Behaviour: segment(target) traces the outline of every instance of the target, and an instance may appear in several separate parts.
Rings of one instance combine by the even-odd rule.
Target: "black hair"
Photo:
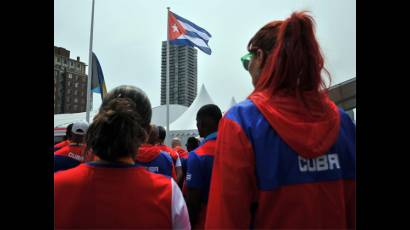
[[[72,133],[72,129],[73,123],[69,124],[66,128],[66,134],[64,139],[67,140],[68,138],[68,141],[71,137]]]
[[[94,118],[92,123],[89,128],[86,137],[87,148],[91,148],[93,153],[103,160],[114,162],[120,158],[130,156],[134,159],[138,148],[146,139],[152,114],[150,101],[144,92],[139,88],[131,86],[120,86],[109,92],[104,99],[98,113]]]
[[[199,140],[195,137],[191,136],[193,137],[189,137],[187,140],[186,146],[188,151],[191,151],[195,149],[199,146]]]
[[[162,142],[165,140],[166,136],[166,131],[164,127],[160,126],[158,126],[158,139]]]
[[[219,121],[222,117],[222,113],[218,106],[214,104],[209,104],[202,106],[197,113],[197,119],[201,119],[206,117],[213,121],[216,126],[219,122]]]
[[[157,143],[158,137],[158,127],[156,125],[152,124],[151,123],[151,128],[149,134],[148,133],[148,138],[147,143],[153,145],[155,145]]]
[[[100,110],[100,111],[112,100],[116,98],[128,98],[132,100],[138,107],[138,112],[144,120],[143,120],[141,125],[145,127],[149,127],[152,115],[151,103],[144,91],[137,87],[129,85],[122,85],[115,88],[108,93],[104,98],[101,105]]]

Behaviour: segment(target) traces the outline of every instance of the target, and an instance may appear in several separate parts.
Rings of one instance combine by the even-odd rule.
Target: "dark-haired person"
[[[54,172],[69,169],[75,167],[84,162],[84,158],[83,154],[85,147],[84,143],[85,141],[85,136],[87,132],[88,127],[88,123],[80,121],[73,123],[71,130],[71,134],[69,136],[69,144],[54,152]]]
[[[328,97],[321,74],[324,70],[324,61],[315,35],[313,18],[305,12],[295,12],[286,20],[269,22],[256,33],[248,44],[249,54],[241,60],[250,61],[243,66],[249,71],[255,89],[246,100],[234,106],[225,114],[220,123],[207,213],[206,229],[218,228],[239,229],[244,228],[269,229],[355,229],[355,127],[348,115],[334,104]]]
[[[169,154],[161,150],[156,144],[158,137],[158,129],[156,125],[151,125],[151,128],[147,142],[143,144],[138,148],[138,152],[136,156],[136,163],[144,166],[150,171],[155,173],[159,173],[167,176],[172,177],[176,180],[176,175],[175,170],[172,159]]]
[[[215,151],[218,127],[218,124],[222,116],[222,113],[218,106],[212,104],[208,104],[203,106],[198,110],[196,118],[199,135],[204,138],[200,146],[193,151],[189,153],[187,164],[187,174],[186,178],[187,196],[187,204],[189,211],[191,223],[194,228],[204,228],[206,213],[209,189],[211,178],[214,155]]]
[[[164,127],[160,126],[158,126],[158,136],[157,145],[161,150],[166,152],[170,154],[170,155],[173,160],[175,168],[177,178],[176,180],[178,184],[181,184],[183,179],[183,175],[182,164],[180,158],[178,154],[175,150],[168,146],[164,144],[164,143],[166,136],[166,131]]]
[[[138,88],[131,86],[119,86],[108,93],[104,98],[98,114],[94,118],[88,130],[86,141],[87,145],[97,157],[96,161],[82,164],[75,168],[54,174],[55,229],[190,229],[189,218],[186,206],[180,190],[174,180],[166,176],[150,172],[143,167],[134,163],[135,156],[140,145],[145,142],[150,129],[150,123],[152,111],[150,101],[144,92]]]
[[[186,145],[187,151],[190,152],[197,148],[199,145],[199,140],[195,137],[189,137],[187,140]]]
[[[73,123],[72,123],[68,125],[66,129],[66,135],[63,137],[66,138],[62,141],[54,145],[54,152],[68,145],[70,142],[69,140],[71,136],[71,129],[73,125]]]

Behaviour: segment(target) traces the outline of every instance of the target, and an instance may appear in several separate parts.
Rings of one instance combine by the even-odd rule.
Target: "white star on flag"
[[[178,28],[175,23],[172,27],[173,28],[173,32],[179,32],[178,29]]]

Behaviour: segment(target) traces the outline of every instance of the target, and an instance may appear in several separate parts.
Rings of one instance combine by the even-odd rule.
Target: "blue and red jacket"
[[[157,144],[159,145],[156,145],[159,149],[168,153],[171,157],[174,163],[175,163],[178,157],[179,157],[176,151],[170,147],[166,145],[162,144]]]
[[[62,141],[54,145],[54,152],[68,145],[70,142],[69,140],[65,140],[63,141]]]
[[[146,144],[142,144],[139,148],[136,157],[135,162],[143,166],[151,172],[156,173],[162,174],[167,176],[172,177],[176,180],[176,175],[174,165],[172,159],[168,153],[161,150],[158,146]]]
[[[75,167],[84,162],[84,159],[83,152],[85,148],[85,145],[81,145],[73,143],[72,143],[65,146],[59,150],[55,152],[54,153],[54,172],[61,171],[59,170],[64,170]]]
[[[54,185],[55,229],[172,229],[190,229],[188,212],[180,190],[174,181],[168,177],[150,172],[138,165],[129,165],[117,163],[104,164],[95,162],[89,162],[72,169],[54,173]]]
[[[231,229],[248,228],[291,228],[295,229],[306,228],[314,229],[323,228],[355,228],[355,126],[348,115],[337,107],[327,97],[318,99],[310,98],[310,106],[307,110],[302,103],[290,97],[272,97],[268,94],[255,93],[248,99],[232,107],[220,121],[215,156],[205,228],[227,228]]]
[[[206,210],[206,206],[208,199],[209,190],[215,151],[217,134],[218,133],[214,132],[205,137],[199,147],[189,153],[187,164],[186,184],[185,184],[187,188],[200,189],[201,193],[201,197],[202,209],[199,214],[198,224],[194,227],[203,228],[205,223]]]

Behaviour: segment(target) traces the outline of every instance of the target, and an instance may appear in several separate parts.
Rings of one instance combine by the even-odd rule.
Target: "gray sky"
[[[237,102],[244,100],[253,89],[250,76],[243,68],[239,58],[246,53],[246,46],[251,37],[264,25],[271,20],[281,20],[287,18],[294,10],[309,10],[316,21],[316,33],[325,58],[325,65],[332,75],[332,85],[345,81],[356,76],[356,0],[255,0],[251,1],[239,0],[209,0],[205,1],[183,0],[95,0],[95,8],[93,50],[96,54],[102,66],[108,91],[118,85],[129,84],[142,88],[148,95],[153,107],[160,104],[161,41],[166,40],[167,6],[171,7],[171,11],[193,22],[208,31],[212,36],[208,43],[213,53],[209,56],[198,49],[198,91],[203,83],[215,103],[222,108],[227,107],[233,95]],[[71,58],[79,57],[83,62],[88,63],[88,57],[92,0],[54,0],[54,45],[66,48],[71,51]],[[99,94],[94,94],[94,110],[101,102]]]

